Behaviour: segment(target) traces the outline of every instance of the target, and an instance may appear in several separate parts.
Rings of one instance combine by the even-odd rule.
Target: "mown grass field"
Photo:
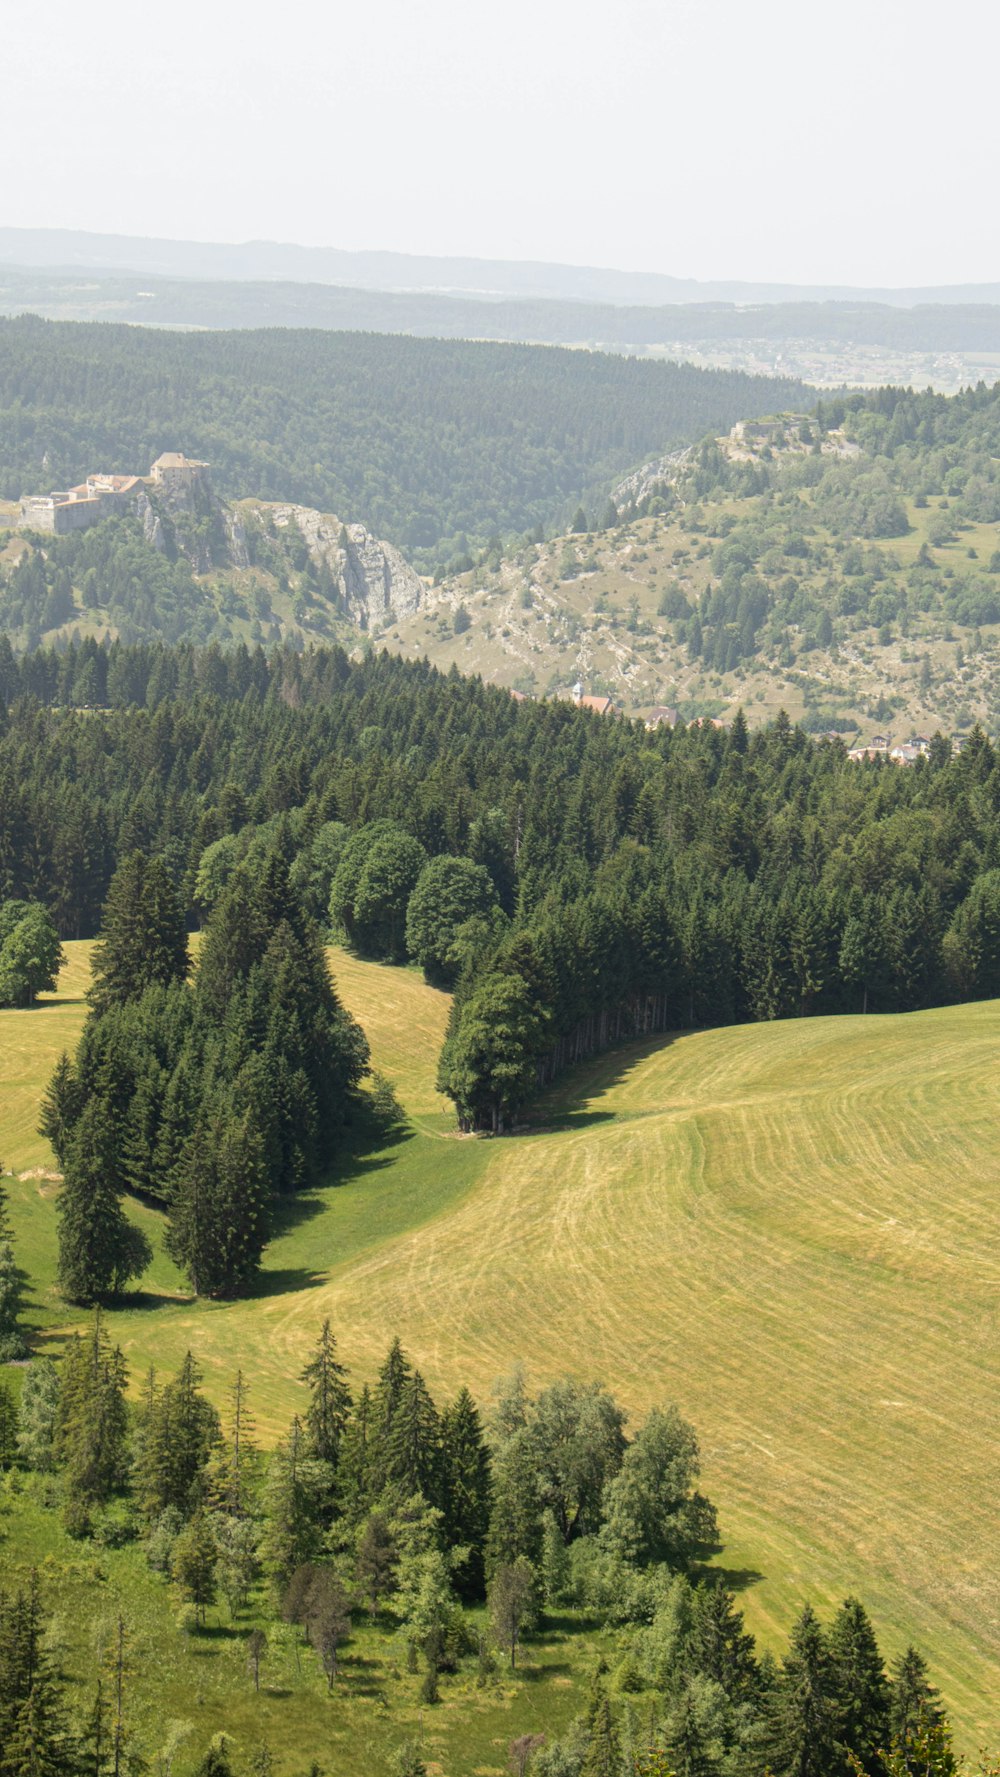
[[[304,1398],[294,1378],[324,1316],[330,1314],[355,1375],[370,1376],[396,1330],[441,1398],[466,1381],[484,1399],[494,1378],[521,1358],[536,1381],[567,1370],[604,1379],[638,1416],[654,1402],[676,1400],[701,1432],[704,1488],[718,1503],[726,1545],[719,1562],[738,1577],[750,1627],[776,1641],[807,1596],[823,1610],[852,1590],[864,1599],[890,1652],[912,1636],[925,1651],[968,1745],[1000,1739],[1000,1589],[997,1443],[1000,1125],[996,1072],[1000,1004],[982,1004],[899,1017],[796,1021],[699,1033],[617,1051],[566,1081],[531,1131],[496,1143],[457,1138],[432,1082],[448,1002],[414,975],[331,955],[339,992],[368,1029],[376,1063],[394,1082],[413,1120],[408,1137],[302,1204],[269,1251],[262,1295],[231,1306],[189,1303],[172,1268],[159,1257],[141,1303],[112,1317],[136,1377],[150,1361],[169,1368],[191,1344],[218,1399],[239,1361],[252,1380],[258,1423],[273,1436]],[[68,1005],[0,1015],[0,1151],[19,1171],[46,1164],[44,1145],[31,1136],[31,1101],[83,1012]],[[42,1340],[56,1342],[68,1319],[53,1290],[54,1186],[29,1178],[15,1186],[15,1214]],[[67,980],[79,987],[86,957],[73,946]]]

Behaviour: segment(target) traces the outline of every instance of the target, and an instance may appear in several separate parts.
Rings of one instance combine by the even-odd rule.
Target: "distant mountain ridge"
[[[341,285],[375,291],[428,292],[489,298],[528,297],[631,306],[680,305],[701,302],[732,302],[740,305],[814,301],[878,302],[905,308],[922,304],[1000,304],[1000,282],[891,288],[881,286],[811,285],[741,280],[700,280],[661,274],[541,262],[405,254],[388,251],[356,251],[273,242],[203,243],[59,229],[0,228],[0,263],[49,268],[136,271],[164,277],[235,281],[283,281]]]

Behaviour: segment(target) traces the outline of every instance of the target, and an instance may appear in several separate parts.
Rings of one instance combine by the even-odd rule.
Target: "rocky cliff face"
[[[344,610],[362,629],[379,630],[398,618],[411,617],[424,601],[424,583],[395,547],[374,537],[362,524],[343,525],[335,518],[298,505],[279,505],[267,508],[277,530],[297,525],[316,564],[326,563],[336,582]]]

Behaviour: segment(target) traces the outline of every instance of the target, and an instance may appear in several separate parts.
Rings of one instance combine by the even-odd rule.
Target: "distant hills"
[[[28,318],[0,321],[0,498],[73,486],[94,471],[136,473],[167,448],[210,462],[216,491],[224,497],[290,501],[353,521],[404,549],[426,571],[467,552],[470,543],[567,525],[581,499],[596,500],[642,459],[729,427],[743,417],[810,403],[811,394],[791,378],[762,378],[592,352],[319,330],[268,330],[197,333],[46,322]]]
[[[163,277],[213,280],[284,281],[343,285],[374,291],[460,293],[481,298],[526,297],[590,303],[649,306],[711,302],[767,304],[807,301],[875,302],[905,307],[921,304],[1000,304],[1000,283],[901,287],[897,288],[791,284],[729,280],[706,280],[541,262],[411,255],[381,251],[351,251],[263,241],[236,244],[178,241],[57,229],[0,228],[0,264],[68,269],[127,270]]]

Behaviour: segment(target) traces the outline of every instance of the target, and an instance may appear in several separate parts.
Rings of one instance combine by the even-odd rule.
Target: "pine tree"
[[[174,1176],[167,1249],[187,1273],[196,1294],[225,1298],[237,1295],[255,1278],[269,1234],[271,1190],[265,1163],[263,1139],[250,1111],[237,1118],[218,1113],[210,1122],[200,1121],[188,1142]]]
[[[174,1580],[179,1586],[186,1601],[194,1605],[198,1623],[204,1624],[206,1607],[215,1601],[218,1549],[209,1519],[200,1508],[179,1536],[174,1546],[171,1565]]]
[[[93,1098],[84,1109],[76,1126],[67,1154],[64,1185],[56,1206],[59,1225],[58,1287],[69,1301],[90,1304],[117,1296],[131,1279],[140,1277],[153,1257],[146,1237],[127,1221],[117,1183],[116,1131],[105,1106]]]
[[[93,984],[87,997],[97,1014],[141,996],[147,986],[185,980],[188,972],[187,936],[182,911],[165,866],[161,859],[150,859],[135,850],[124,859],[112,878],[102,916],[101,939],[92,952]]]
[[[56,1432],[59,1416],[60,1387],[59,1372],[50,1357],[33,1360],[26,1370],[22,1389],[18,1422],[18,1449],[21,1459],[30,1469],[46,1473],[53,1467]]]
[[[887,1747],[889,1731],[889,1688],[882,1659],[871,1623],[861,1604],[853,1597],[844,1602],[834,1619],[829,1634],[829,1649],[833,1667],[833,1680],[840,1712],[839,1740],[843,1748],[873,1777],[883,1769],[880,1754]]]
[[[346,1379],[347,1372],[336,1358],[337,1342],[327,1318],[324,1322],[314,1354],[302,1373],[301,1379],[309,1385],[310,1397],[304,1420],[310,1455],[327,1464],[336,1475],[341,1443],[351,1410],[351,1395]]]
[[[836,1709],[833,1667],[825,1636],[812,1608],[806,1605],[794,1626],[773,1702],[771,1764],[782,1777],[827,1777],[836,1762],[836,1743],[839,1724]]]
[[[121,1350],[111,1348],[98,1311],[85,1338],[74,1337],[67,1346],[63,1361],[55,1445],[56,1457],[64,1464],[63,1481],[67,1522],[74,1528],[86,1529],[91,1509],[106,1503],[114,1491],[123,1485],[127,1474],[127,1414],[125,1400],[127,1373]]]
[[[468,1390],[463,1388],[456,1399],[441,1415],[441,1492],[445,1521],[445,1534],[450,1547],[468,1547],[469,1555],[455,1575],[456,1589],[464,1599],[482,1598],[485,1582],[484,1551],[489,1529],[491,1498],[491,1466],[478,1411]]]
[[[440,1496],[440,1426],[437,1412],[420,1372],[415,1370],[403,1387],[384,1438],[382,1449],[387,1481],[405,1498],[419,1492],[432,1504],[437,1504]]]
[[[37,1132],[48,1140],[60,1165],[64,1166],[70,1138],[82,1108],[82,1098],[72,1063],[64,1051],[57,1064],[42,1100]]]
[[[17,1453],[17,1435],[18,1419],[12,1392],[5,1380],[0,1377],[0,1471],[9,1468],[15,1460]]]
[[[618,1777],[620,1762],[619,1746],[609,1699],[602,1686],[591,1713],[587,1749],[581,1769],[581,1777]]]

